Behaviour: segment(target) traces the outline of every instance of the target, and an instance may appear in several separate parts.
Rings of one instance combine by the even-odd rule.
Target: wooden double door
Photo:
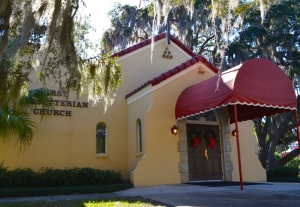
[[[188,124],[187,125],[187,133],[188,153],[189,175],[189,181],[206,180],[222,180],[222,172],[221,153],[220,140],[219,127],[215,125]],[[196,144],[192,134],[196,134],[200,138],[200,142],[196,141]],[[214,143],[211,143],[210,137],[217,138]],[[207,134],[213,134],[213,136],[208,137]],[[212,137],[216,135],[218,137]]]

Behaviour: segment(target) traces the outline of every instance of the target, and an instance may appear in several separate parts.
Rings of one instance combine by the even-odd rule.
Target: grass
[[[129,197],[127,198],[110,199],[96,200],[82,200],[70,201],[48,202],[26,202],[10,203],[0,204],[0,207],[116,207],[114,206],[123,207],[152,207],[156,206],[167,207],[172,207],[174,206],[164,204],[164,203],[159,202],[144,198],[140,197]]]

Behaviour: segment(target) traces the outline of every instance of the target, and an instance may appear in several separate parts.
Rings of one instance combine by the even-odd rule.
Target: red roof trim
[[[131,96],[137,92],[141,90],[147,86],[151,84],[153,86],[158,84],[176,74],[186,69],[199,62],[201,62],[212,70],[213,72],[218,73],[219,70],[208,61],[202,56],[200,55],[196,55],[198,56],[195,56],[183,63],[177,66],[150,80],[140,87],[131,92],[132,93],[127,94],[125,98],[127,98]]]
[[[112,57],[120,57],[130,53],[143,47],[151,44],[151,38],[146,40],[145,40],[136,44],[132,46],[122,50],[113,54]],[[170,37],[171,41],[175,43],[177,45],[184,51],[192,57],[196,55],[192,50],[182,43],[176,38],[174,36],[170,35]],[[162,33],[160,34],[159,34],[154,37],[154,41],[157,41],[162,39],[165,38],[166,34],[167,33]]]

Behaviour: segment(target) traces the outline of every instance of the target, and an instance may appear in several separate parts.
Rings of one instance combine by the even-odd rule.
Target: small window
[[[139,118],[137,121],[137,149],[138,153],[142,152],[142,131],[141,122]]]
[[[106,148],[107,140],[106,124],[102,122],[101,122],[97,124],[96,131],[96,154],[106,154],[107,152]]]

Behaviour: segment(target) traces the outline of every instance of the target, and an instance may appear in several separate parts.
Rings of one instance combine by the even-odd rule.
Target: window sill
[[[143,155],[143,153],[141,152],[139,153],[138,154],[137,152],[136,157],[142,157]]]
[[[108,158],[110,156],[107,154],[96,154],[96,158]]]

